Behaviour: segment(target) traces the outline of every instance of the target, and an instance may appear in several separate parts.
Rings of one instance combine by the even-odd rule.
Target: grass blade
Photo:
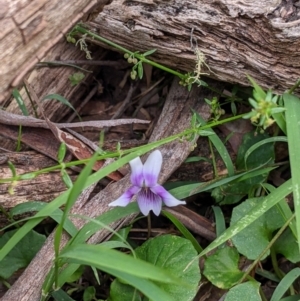
[[[298,268],[295,268],[285,275],[284,277],[277,286],[272,296],[270,301],[280,301],[282,297],[289,288],[293,283],[300,275],[300,268],[296,267]]]
[[[271,208],[277,204],[289,194],[292,192],[292,182],[293,181],[289,180],[265,197],[263,201],[253,208],[247,215],[242,218],[236,223],[228,228],[224,233],[213,241],[199,256],[205,255],[225,242],[230,239],[235,235],[252,223],[266,212]]]
[[[296,217],[296,225],[298,246],[300,251],[300,183],[299,153],[300,133],[300,99],[296,96],[285,93],[283,96],[285,106],[287,110],[285,111],[288,142],[289,156],[292,178],[294,205]]]

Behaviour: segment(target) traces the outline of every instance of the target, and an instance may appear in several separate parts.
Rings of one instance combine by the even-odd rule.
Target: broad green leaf
[[[85,288],[83,296],[83,301],[89,301],[96,300],[96,290],[94,286],[90,286],[86,288]]]
[[[258,282],[250,281],[249,282],[243,283],[236,286],[229,290],[229,291],[226,296],[224,301],[252,301],[262,301],[259,291],[260,284]]]
[[[120,282],[117,278],[112,283],[110,287],[110,295],[108,299],[108,301],[142,301],[142,298],[141,293],[131,286]]]
[[[220,249],[206,259],[203,273],[208,280],[215,286],[222,289],[228,289],[235,285],[243,276],[245,274],[239,270],[238,265],[239,259],[239,255],[236,249],[227,246]]]
[[[7,279],[16,271],[27,266],[42,246],[46,239],[46,237],[34,231],[30,231],[22,240],[20,240],[7,256],[2,260],[0,262],[0,277],[6,279]],[[0,237],[0,250],[4,244],[15,234],[16,230],[12,230],[7,232]]]
[[[197,255],[197,253],[192,244],[189,240],[177,236],[169,235],[164,235],[149,240],[140,247],[136,249],[136,255],[140,258],[148,262],[155,264],[155,266],[160,267],[167,271],[172,275],[175,275],[184,282],[189,284],[189,286],[183,285],[178,285],[167,283],[158,283],[159,287],[171,295],[173,301],[186,301],[193,300],[197,292],[198,285],[201,277],[199,267],[198,260],[189,265],[190,259]]]
[[[276,206],[270,209],[254,222],[234,236],[232,240],[238,251],[249,259],[255,260],[267,246],[272,238],[272,233],[276,230],[280,228],[285,222],[282,216],[279,212]],[[249,212],[254,208],[258,206],[262,203],[263,199],[262,197],[260,198],[255,198],[249,199],[240,204],[233,209],[231,220],[231,226],[237,222]],[[270,254],[269,249],[261,259],[263,259]]]
[[[252,154],[248,154],[248,151],[252,146],[269,138],[269,136],[265,133],[261,134],[253,131],[248,133],[244,135],[242,143],[239,148],[236,161],[237,169],[239,170],[248,169],[252,169],[265,164],[266,162],[273,163],[275,155],[274,152],[274,148],[273,144],[269,143],[271,141],[267,140],[268,144],[262,144],[262,147],[254,149],[251,153]],[[245,155],[247,155],[247,164],[245,164]]]
[[[259,204],[254,207],[244,216],[240,220],[233,224],[220,236],[213,241],[209,246],[204,249],[199,256],[205,255],[225,242],[233,237],[251,224],[271,208],[277,204],[289,194],[291,193],[292,189],[292,185],[291,180],[288,180],[264,198]]]
[[[294,263],[296,263],[300,262],[300,255],[296,240],[290,229],[286,229],[275,243],[273,246],[274,250],[277,254],[282,254],[285,258]]]

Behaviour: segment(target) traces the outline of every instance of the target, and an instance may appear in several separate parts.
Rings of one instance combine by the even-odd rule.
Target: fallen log
[[[93,9],[100,11],[110,0],[85,0],[67,1],[69,0],[53,1],[42,0],[24,1],[19,0],[17,1],[1,1],[0,25],[2,29],[0,35],[0,59],[1,63],[0,76],[0,105],[11,94],[11,88],[20,84],[24,76],[33,68],[36,63],[40,61],[51,48],[59,42],[67,31],[77,22],[89,13]]]
[[[242,1],[232,0],[205,0],[201,1],[195,0],[182,1],[178,0],[163,1],[149,0],[114,0],[111,4],[106,6],[93,21],[86,23],[94,32],[130,50],[144,52],[151,49],[158,49],[151,57],[154,61],[175,69],[187,72],[194,72],[196,64],[195,50],[205,55],[205,65],[203,62],[201,72],[222,81],[249,85],[246,74],[251,75],[261,86],[281,92],[293,86],[300,77],[300,7],[293,1],[267,0]],[[112,48],[107,45],[94,39],[89,39],[91,43],[95,43],[107,48]]]

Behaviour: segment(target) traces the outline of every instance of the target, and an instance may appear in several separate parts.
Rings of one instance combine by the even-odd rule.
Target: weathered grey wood
[[[189,127],[191,118],[190,108],[192,107],[202,115],[205,120],[209,117],[209,109],[203,99],[212,97],[207,90],[200,88],[194,87],[190,93],[184,88],[178,85],[178,81],[176,79],[173,84],[159,121],[151,137],[151,141],[155,141],[168,136],[179,132]],[[4,301],[19,300],[22,301],[35,301],[39,300],[43,281],[51,266],[53,259],[53,236],[51,235],[48,239],[45,245],[21,276],[14,284],[1,300]],[[73,209],[73,213],[84,215],[91,217],[97,216],[109,210],[108,204],[120,196],[129,185],[129,175],[119,181],[108,186],[94,197],[94,198],[78,208]],[[192,149],[191,143],[187,141],[175,141],[160,148],[164,159],[159,182],[162,183],[167,180],[174,170],[178,168],[186,158]],[[107,231],[101,231],[89,239],[89,243],[98,243],[106,237]],[[130,216],[109,226],[116,229],[125,223],[130,222],[134,216]],[[73,221],[77,227],[81,227],[85,222],[77,219]],[[63,243],[67,243],[67,237],[64,235]],[[216,84],[211,83],[215,88]]]
[[[295,6],[284,8],[286,1],[276,0],[255,0],[251,1],[229,0],[202,0],[189,0],[185,1],[179,0],[115,0],[102,11],[94,21],[87,23],[102,36],[132,51],[144,51],[152,49],[157,49],[156,53],[151,56],[155,61],[178,70],[192,72],[195,67],[195,55],[190,45],[191,33],[193,28],[193,36],[197,41],[199,49],[206,57],[206,62],[211,71],[203,65],[203,72],[208,73],[210,77],[227,82],[249,85],[246,73],[252,76],[261,85],[281,92],[291,87],[300,76],[300,8]],[[91,42],[107,47],[107,45],[91,40]],[[293,12],[293,18],[289,18]]]
[[[44,57],[48,50],[58,43],[58,42],[70,28],[92,9],[97,8],[100,10],[109,0],[55,0],[51,1],[45,0],[19,0],[15,1],[5,0],[1,0],[0,3],[1,10],[0,15],[0,25],[1,29],[0,36],[0,59],[1,63],[0,74],[0,103],[10,95],[10,86],[16,86],[20,83],[22,79],[35,64]]]
[[[29,180],[20,181],[12,185],[11,182],[0,184],[0,206],[7,211],[19,204],[30,201],[38,201],[49,202],[59,195],[67,189],[61,177],[60,171],[42,174],[33,179]],[[9,160],[15,167],[16,172],[18,175],[43,169],[57,164],[55,161],[41,154],[32,151],[26,152],[16,152],[1,154],[0,159],[0,179],[9,178],[12,176],[11,170],[8,166],[7,161]],[[8,221],[6,216],[0,214],[0,227],[7,226]],[[70,176],[74,181],[76,174],[72,170],[68,170]]]

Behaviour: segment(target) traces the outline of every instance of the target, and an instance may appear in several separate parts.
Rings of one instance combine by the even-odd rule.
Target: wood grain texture
[[[191,119],[191,114],[190,107],[198,111],[206,120],[209,116],[209,109],[203,98],[211,98],[212,96],[206,89],[194,87],[190,93],[183,87],[178,85],[178,80],[175,80],[172,87],[157,125],[151,137],[151,141],[155,141],[179,132],[189,127]],[[2,299],[2,301],[18,300],[23,301],[38,301],[41,293],[41,287],[45,277],[49,270],[53,261],[53,235],[51,235],[44,246],[24,272]],[[112,201],[119,197],[130,184],[129,179],[129,174],[126,177],[119,181],[108,186],[94,197],[88,202],[79,201],[79,205],[73,209],[73,213],[84,215],[91,217],[97,216],[109,210],[108,204]],[[191,143],[187,141],[175,141],[171,143],[163,146],[160,149],[163,155],[163,165],[159,180],[160,183],[165,182],[175,169],[179,167],[186,158],[190,152],[192,147]],[[90,238],[89,243],[99,243],[108,235],[107,231],[101,231]],[[116,229],[132,220],[135,216],[129,216],[126,218],[118,221],[109,226]],[[78,228],[83,226],[84,222],[77,219],[73,221]],[[64,236],[63,243],[67,242],[67,236]],[[212,82],[211,85],[216,88],[216,84]]]
[[[5,211],[9,212],[11,208],[15,207],[16,205],[30,201],[36,201],[49,202],[58,196],[67,189],[65,183],[64,185],[60,171],[42,174],[31,180],[20,181],[13,184],[9,183],[0,184],[0,205]],[[16,173],[19,175],[43,169],[57,164],[55,161],[41,154],[39,154],[33,151],[29,151],[25,152],[20,152],[2,153],[0,156],[0,179],[11,178],[12,174],[7,162],[10,161],[15,167]],[[7,218],[4,214],[0,216],[0,227],[7,226],[8,222]],[[73,170],[68,170],[70,177],[74,181],[77,174]],[[13,188],[11,194],[8,192],[11,187]]]
[[[0,74],[0,103],[10,95],[10,87],[17,86],[32,67],[45,56],[49,49],[59,42],[59,41],[69,29],[85,15],[95,8],[101,9],[110,0],[54,0],[50,1],[44,0],[19,0],[15,1],[5,0],[0,0],[0,25],[1,29],[0,36],[0,59],[1,63]]]
[[[178,70],[192,72],[195,67],[195,55],[190,45],[191,33],[192,29],[200,51],[205,55],[210,71],[203,65],[203,72],[209,73],[209,77],[228,82],[249,85],[246,73],[252,76],[261,85],[281,92],[291,87],[300,76],[300,9],[293,5],[295,18],[287,18],[289,12],[283,13],[284,7],[278,8],[286,2],[279,0],[256,0],[252,1],[220,0],[213,1],[209,0],[189,0],[185,1],[177,0],[115,0],[103,10],[93,22],[89,22],[90,27],[104,37],[132,51],[139,51],[143,52],[152,49],[158,49],[151,57],[155,61]],[[106,47],[107,45],[91,40],[91,43],[96,43]]]

